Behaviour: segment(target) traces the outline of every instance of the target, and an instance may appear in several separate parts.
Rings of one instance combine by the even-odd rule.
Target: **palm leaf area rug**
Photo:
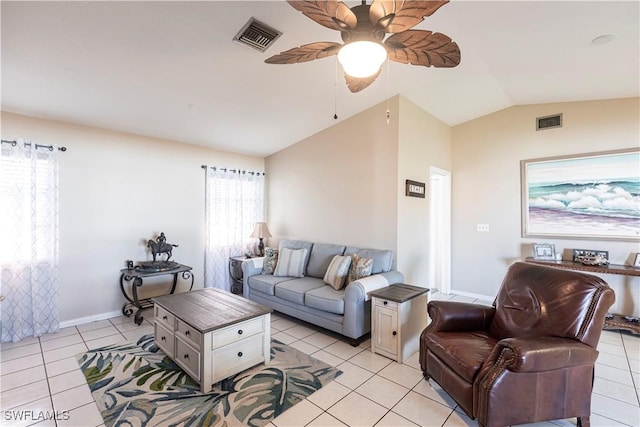
[[[107,427],[116,426],[234,426],[239,425],[260,427],[333,380],[343,372],[274,339],[271,342],[271,363],[267,366],[262,364],[234,376],[224,382],[224,391],[219,382],[211,392],[201,393],[198,385],[153,343],[153,335],[144,335],[136,344],[126,343],[106,346],[76,355],[76,357]]]

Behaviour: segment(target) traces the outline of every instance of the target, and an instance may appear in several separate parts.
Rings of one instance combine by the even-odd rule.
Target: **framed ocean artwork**
[[[640,241],[640,148],[630,149],[525,160],[521,160],[522,237],[532,237]]]

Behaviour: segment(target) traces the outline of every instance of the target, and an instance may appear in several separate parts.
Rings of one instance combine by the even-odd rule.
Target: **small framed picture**
[[[640,253],[636,253],[636,254],[633,266],[637,268],[640,268]]]
[[[533,246],[534,258],[537,260],[555,260],[555,245],[551,244],[542,244],[534,243]]]
[[[609,260],[609,255],[608,251],[597,250],[589,249],[573,249],[573,262],[582,262],[586,259],[590,259],[592,258],[599,257],[605,260]]]

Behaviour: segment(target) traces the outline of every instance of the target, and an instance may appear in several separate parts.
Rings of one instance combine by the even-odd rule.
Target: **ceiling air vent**
[[[266,51],[282,33],[268,26],[252,17],[236,35],[234,40],[251,47],[262,52]]]
[[[536,130],[543,130],[562,127],[562,114],[556,114],[554,115],[547,116],[541,117],[536,118]]]

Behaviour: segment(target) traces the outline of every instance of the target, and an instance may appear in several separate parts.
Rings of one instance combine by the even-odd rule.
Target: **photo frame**
[[[636,254],[633,266],[637,268],[640,268],[640,253],[636,253]]]
[[[572,254],[572,258],[573,262],[581,262],[585,257],[589,258],[590,257],[595,257],[599,256],[607,260],[609,259],[609,252],[605,251],[589,249],[573,249]]]
[[[534,243],[533,246],[534,259],[539,260],[555,260],[555,244],[542,244]]]
[[[640,210],[637,197],[640,181],[637,166],[640,162],[640,148],[524,160],[520,161],[521,175],[521,193],[522,237],[532,237],[640,241]]]
[[[424,198],[426,197],[426,185],[425,183],[407,179],[405,182],[405,195],[409,197],[413,197]]]

